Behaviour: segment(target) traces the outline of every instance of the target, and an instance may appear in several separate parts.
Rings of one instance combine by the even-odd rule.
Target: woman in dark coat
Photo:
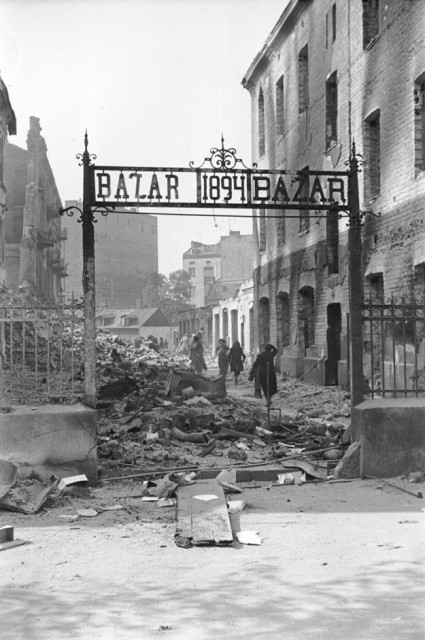
[[[190,357],[191,363],[193,368],[197,374],[201,374],[202,370],[207,370],[207,368],[204,357],[204,349],[202,343],[199,339],[199,337],[195,335],[190,349]]]
[[[227,375],[229,365],[228,354],[229,348],[226,344],[225,339],[219,339],[219,344],[217,348],[216,347],[216,352],[218,356],[218,363],[220,375],[225,376]]]
[[[229,351],[229,357],[230,369],[234,374],[234,378],[236,386],[238,383],[240,372],[244,370],[243,364],[245,361],[246,357],[240,345],[239,341],[235,341]]]
[[[258,378],[262,390],[268,402],[271,401],[271,396],[277,393],[277,381],[274,363],[275,357],[278,351],[274,345],[268,344],[264,346],[264,352],[260,353],[257,357],[250,372],[249,379],[251,381]]]

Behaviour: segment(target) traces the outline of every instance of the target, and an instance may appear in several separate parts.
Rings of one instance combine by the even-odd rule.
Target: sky
[[[48,155],[62,202],[82,197],[82,170],[74,156],[83,151],[84,134],[87,128],[90,152],[96,154],[97,165],[176,166],[200,165],[212,147],[220,147],[223,133],[225,148],[233,147],[248,166],[251,162],[251,114],[250,95],[241,85],[242,78],[264,43],[287,4],[286,0],[0,0],[0,72],[17,119],[18,136],[10,136],[9,142],[25,148],[30,116],[38,116],[48,150]],[[213,244],[232,229],[248,235],[253,231],[248,211],[245,218],[158,216],[159,272],[167,274],[182,267],[182,255],[192,240]],[[66,219],[69,225],[75,218]]]

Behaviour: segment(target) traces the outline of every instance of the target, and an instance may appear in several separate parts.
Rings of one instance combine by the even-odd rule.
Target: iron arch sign
[[[232,148],[225,149],[223,136],[220,148],[213,148],[199,167],[192,162],[187,167],[115,166],[94,164],[96,156],[88,151],[87,131],[84,139],[84,153],[76,155],[83,167],[83,209],[73,206],[60,210],[61,214],[73,215],[75,209],[79,210],[83,239],[83,285],[85,316],[85,401],[88,406],[96,407],[95,298],[95,274],[94,217],[97,212],[106,215],[109,211],[124,215],[128,207],[196,209],[245,210],[275,210],[268,217],[300,217],[305,209],[319,215],[348,216],[348,240],[350,368],[350,387],[353,407],[363,399],[361,239],[361,216],[358,197],[358,179],[359,163],[354,144],[346,164],[348,171],[296,170],[264,169],[257,166],[247,167]],[[234,213],[227,214],[223,212],[217,215],[236,217]]]

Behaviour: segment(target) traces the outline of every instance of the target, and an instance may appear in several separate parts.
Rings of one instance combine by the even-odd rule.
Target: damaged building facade
[[[425,278],[425,68],[425,12],[422,2],[358,0],[337,3],[330,0],[291,0],[241,82],[251,95],[253,160],[259,168],[304,170],[345,171],[353,139],[364,164],[359,175],[360,207],[364,214],[362,264],[364,294],[383,302],[392,295],[423,298]],[[269,341],[279,349],[278,362],[281,372],[298,377],[307,373],[305,380],[321,384],[347,384],[348,287],[347,264],[347,219],[331,215],[319,217],[301,210],[299,217],[272,216],[258,208],[254,213],[255,258],[254,271],[254,340],[260,349]]]
[[[47,155],[47,145],[41,133],[39,118],[30,117],[30,126],[27,138],[27,150],[8,143],[4,152],[4,179],[7,184],[5,226],[5,252],[4,257],[7,287],[12,291],[29,293],[43,300],[54,300],[63,293],[63,280],[67,274],[62,252],[63,234],[60,214],[61,202],[51,167]]]
[[[5,154],[5,149],[9,135],[16,135],[16,118],[10,102],[7,89],[3,81],[0,76],[0,292],[6,290],[5,247],[5,213],[6,209],[7,179],[4,168]]]
[[[183,255],[183,269],[188,272],[191,280],[192,287],[190,303],[193,307],[179,313],[179,336],[186,334],[191,335],[202,329],[204,333],[204,341],[210,345],[215,339],[212,310],[220,301],[236,295],[243,281],[252,276],[252,257],[254,249],[254,239],[252,235],[242,235],[240,231],[230,231],[228,236],[222,236],[217,244],[208,245],[198,242],[192,241],[190,247]]]

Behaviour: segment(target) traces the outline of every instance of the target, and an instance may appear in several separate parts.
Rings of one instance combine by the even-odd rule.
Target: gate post
[[[86,131],[84,140],[85,150],[81,157],[83,166],[83,202],[82,225],[83,273],[82,278],[84,305],[84,319],[85,375],[85,405],[96,408],[96,337],[95,314],[95,255],[94,228],[92,208],[92,183],[93,179],[92,160],[95,156],[88,153],[88,137]]]
[[[349,310],[350,318],[349,327],[350,379],[351,410],[363,401],[363,345],[362,322],[363,284],[361,257],[362,249],[361,226],[361,217],[359,205],[358,178],[358,163],[354,141],[353,143],[349,163],[348,186],[349,219],[348,242]]]

